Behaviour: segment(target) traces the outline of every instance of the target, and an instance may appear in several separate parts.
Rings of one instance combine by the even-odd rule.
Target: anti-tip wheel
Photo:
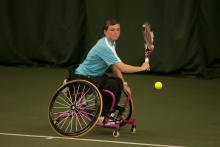
[[[130,132],[132,133],[136,133],[136,126],[132,126]]]

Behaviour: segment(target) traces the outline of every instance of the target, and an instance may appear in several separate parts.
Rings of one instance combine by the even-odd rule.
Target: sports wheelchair
[[[131,98],[127,96],[123,93],[117,106],[115,106],[115,96],[111,91],[107,89],[103,89],[103,91],[111,96],[112,100],[111,106],[109,114],[105,116],[103,122],[98,122],[101,115],[103,106],[102,95],[99,89],[91,82],[87,80],[78,78],[76,79],[70,80],[57,89],[51,100],[49,104],[49,121],[53,129],[58,133],[64,136],[75,137],[79,137],[84,135],[91,131],[95,126],[115,129],[113,131],[113,137],[118,137],[119,135],[120,128],[127,124],[131,125],[131,133],[136,133],[136,120],[131,118],[132,114],[134,111],[133,103]],[[115,122],[111,124],[110,121]]]

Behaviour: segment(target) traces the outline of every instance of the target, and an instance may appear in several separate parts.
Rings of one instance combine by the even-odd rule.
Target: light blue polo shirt
[[[99,76],[103,75],[108,68],[113,64],[115,64],[121,61],[117,54],[115,50],[115,45],[116,47],[115,41],[113,44],[108,41],[106,37],[103,37],[95,44],[89,52],[86,58],[83,62],[83,63],[79,65],[79,67],[75,70],[75,74],[78,74],[88,76]]]

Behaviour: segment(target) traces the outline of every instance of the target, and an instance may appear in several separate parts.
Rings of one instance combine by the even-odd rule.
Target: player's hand
[[[144,62],[141,66],[143,69],[143,71],[149,71],[150,70],[150,66],[149,62]]]
[[[127,96],[131,97],[131,91],[130,87],[126,84],[126,86],[125,84],[123,90]]]

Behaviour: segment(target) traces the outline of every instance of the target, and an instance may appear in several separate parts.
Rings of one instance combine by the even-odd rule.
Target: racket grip
[[[145,57],[145,62],[148,62],[149,64],[149,58],[147,57]]]

